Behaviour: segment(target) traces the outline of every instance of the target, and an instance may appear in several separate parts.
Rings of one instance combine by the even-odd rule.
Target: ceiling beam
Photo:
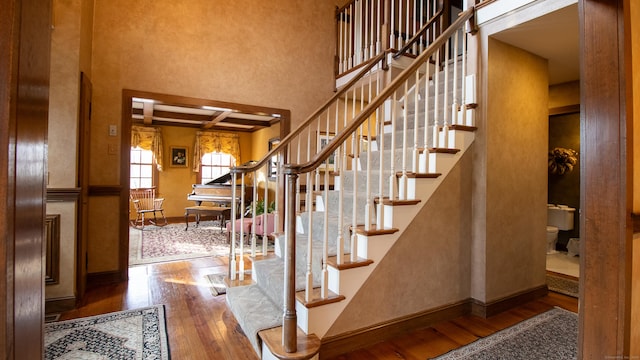
[[[143,114],[144,118],[143,123],[146,125],[151,125],[153,120],[153,103],[149,102],[144,102],[143,105]]]
[[[232,111],[225,111],[223,112],[210,121],[208,123],[204,124],[203,129],[209,129],[218,123],[226,118],[228,118],[226,117],[234,112]]]

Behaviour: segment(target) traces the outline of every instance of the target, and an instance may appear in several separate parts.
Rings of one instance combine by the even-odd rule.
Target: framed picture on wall
[[[185,146],[170,146],[170,167],[182,167],[186,168],[188,165],[188,148]]]
[[[319,132],[317,142],[317,152],[319,152],[332,140],[335,135],[334,133]],[[332,171],[335,169],[335,152],[330,155],[326,162],[325,162],[318,167],[322,170]]]

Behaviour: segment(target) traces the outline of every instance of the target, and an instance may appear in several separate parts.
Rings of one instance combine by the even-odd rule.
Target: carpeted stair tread
[[[277,327],[282,325],[283,314],[282,307],[275,304],[262,290],[257,284],[245,286],[231,287],[227,288],[226,300],[232,312],[257,353],[261,355],[261,341],[258,335],[259,331],[272,328]]]

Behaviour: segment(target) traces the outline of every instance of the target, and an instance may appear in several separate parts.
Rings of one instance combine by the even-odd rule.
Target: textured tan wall
[[[87,15],[92,16],[85,11],[89,2],[82,0],[53,0],[53,29],[51,33],[50,93],[48,131],[48,188],[74,189],[77,185],[77,135],[80,70],[83,66],[81,59],[85,59],[84,66],[89,69],[90,43],[85,40],[91,35],[91,28],[87,26]],[[46,208],[47,214],[60,214],[60,282],[55,285],[47,285],[45,289],[45,298],[49,299],[71,297],[75,296],[75,260],[76,238],[76,204],[72,200],[67,202],[47,203]]]
[[[548,85],[546,60],[517,48],[490,38],[488,44],[486,92],[483,97],[487,108],[478,133],[478,162],[473,165],[481,169],[480,174],[476,173],[476,185],[474,191],[474,260],[473,297],[481,301],[488,302],[545,284],[545,274],[548,120]],[[475,207],[482,211],[475,212]]]
[[[76,161],[79,84],[80,75],[79,70],[81,27],[81,0],[55,0],[53,4],[54,18],[54,29],[52,33],[51,56],[51,77],[48,146],[49,180],[48,187],[55,188],[72,188],[76,186]]]
[[[580,81],[574,81],[561,84],[554,85],[549,87],[549,109],[566,106],[573,105],[580,105]]]
[[[121,123],[121,96],[123,88],[130,89],[289,109],[292,116],[292,128],[333,94],[334,15],[335,1],[284,0],[276,2],[195,0],[184,2],[165,0],[145,1],[108,0],[95,2],[92,52],[93,114],[90,181],[92,185],[120,185],[120,149],[114,154],[108,154],[108,145],[119,146],[120,137],[108,137],[108,125]],[[92,198],[90,213],[90,234],[100,234],[102,244],[90,247],[90,272],[112,271],[117,269],[117,232],[105,229],[104,220],[117,225],[119,214],[110,197]]]
[[[370,326],[400,317],[415,314],[470,298],[470,243],[472,164],[474,146],[472,145],[429,200],[383,259],[328,332],[327,337]]]

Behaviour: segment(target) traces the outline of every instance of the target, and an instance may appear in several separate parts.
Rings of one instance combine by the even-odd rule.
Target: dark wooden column
[[[39,359],[43,356],[44,280],[43,246],[46,190],[46,148],[49,87],[51,13],[51,1],[27,0],[0,0],[0,92],[0,266],[4,270],[0,283],[0,359]]]
[[[630,297],[632,224],[631,217],[631,116],[627,117],[625,93],[624,22],[622,0],[605,1],[599,0],[579,0],[581,49],[581,140],[582,146],[581,163],[581,242],[580,307],[579,358],[590,359],[623,358],[629,351]]]

